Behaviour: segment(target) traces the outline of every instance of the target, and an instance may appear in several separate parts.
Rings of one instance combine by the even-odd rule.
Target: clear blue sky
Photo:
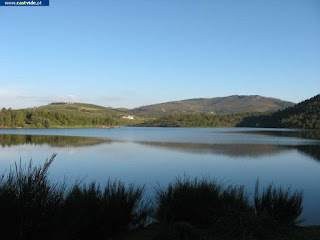
[[[91,1],[77,0],[50,0],[50,7],[0,7],[0,107],[10,107],[16,108],[42,105],[52,101],[74,101],[87,102],[116,107],[132,107],[161,102],[191,98],[257,94],[297,102],[313,96],[320,92],[320,0],[283,0],[279,1],[213,0],[102,0]]]

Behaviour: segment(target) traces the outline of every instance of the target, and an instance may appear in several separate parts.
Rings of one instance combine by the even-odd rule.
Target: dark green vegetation
[[[238,126],[266,127],[283,128],[301,128],[316,129],[320,129],[320,95],[317,95],[296,105],[274,113],[270,114],[252,117],[248,117],[244,118],[242,122]]]
[[[145,122],[142,126],[167,127],[256,127],[279,128],[293,128],[316,129],[320,129],[320,94],[310,99],[300,103],[292,107],[289,107],[283,110],[280,110],[274,113],[244,113],[221,115],[199,114],[177,114],[161,117],[158,119]]]
[[[107,126],[112,126],[117,125],[117,121],[109,116],[100,117],[96,117],[76,115],[72,113],[67,113],[56,111],[50,111],[38,109],[30,110],[20,110],[2,109],[0,113],[0,127],[17,128],[17,127],[30,128],[44,128],[67,127],[84,127]]]
[[[90,239],[93,235],[98,239],[107,239],[111,237],[118,236],[124,233],[143,227],[150,211],[147,204],[142,203],[143,188],[137,187],[137,188],[132,185],[127,187],[121,182],[116,181],[112,182],[109,180],[102,191],[99,186],[92,182],[88,187],[84,186],[75,185],[66,196],[62,210],[62,217],[64,222],[62,232],[64,232],[68,239]]]
[[[219,115],[197,114],[175,114],[167,116],[160,117],[159,119],[154,120],[150,120],[142,124],[139,126],[162,127],[235,127],[241,123],[244,118],[251,117],[260,116],[260,113],[240,113],[236,114]]]
[[[48,128],[71,127],[107,127],[121,125],[127,125],[140,123],[143,119],[135,116],[133,120],[122,118],[130,115],[124,111],[103,107],[91,104],[75,103],[58,103],[54,103],[44,106],[34,108],[15,110],[3,108],[0,112],[0,128]]]
[[[149,211],[148,205],[143,203],[142,199],[143,193],[143,188],[131,186],[127,187],[122,182],[114,182],[108,181],[104,189],[102,191],[99,186],[93,183],[88,186],[76,184],[69,189],[65,184],[60,185],[51,183],[48,179],[48,169],[54,160],[55,154],[41,166],[33,166],[32,161],[28,165],[16,164],[14,168],[3,174],[0,180],[0,208],[1,216],[0,221],[1,235],[1,239],[89,239],[92,237],[99,239],[109,239],[115,236],[120,236],[130,230],[131,231],[143,226],[148,215]]]
[[[0,207],[1,215],[0,222],[2,238],[5,239],[29,239],[43,235],[47,235],[47,232],[53,232],[53,229],[50,229],[55,223],[56,216],[59,214],[57,210],[62,206],[64,190],[64,186],[52,184],[48,181],[47,175],[48,169],[54,158],[53,155],[51,159],[46,161],[43,166],[37,167],[33,167],[31,163],[27,166],[17,165],[6,174],[2,175],[0,183]]]
[[[290,189],[285,190],[275,188],[271,185],[260,194],[258,190],[258,182],[253,205],[250,203],[248,195],[245,192],[243,187],[231,186],[225,187],[215,181],[208,179],[202,179],[178,178],[164,190],[159,190],[156,205],[156,219],[161,223],[161,231],[156,239],[265,239],[265,235],[276,231],[295,226],[296,220],[301,213],[302,209],[302,192],[291,192]]]
[[[131,110],[132,113],[148,117],[158,117],[170,115],[175,114],[231,114],[235,113],[256,112],[265,112],[276,111],[294,105],[293,103],[280,100],[281,99],[269,98],[256,95],[232,95],[234,96],[211,98],[203,98],[183,100],[145,106],[137,108]]]
[[[143,195],[144,191],[143,187],[125,186],[122,182],[109,180],[103,188],[93,182],[87,186],[77,183],[70,187],[63,184],[54,184],[48,180],[48,170],[54,159],[55,154],[41,166],[33,166],[32,161],[28,165],[16,164],[14,168],[3,174],[0,180],[0,207],[1,215],[0,222],[2,239],[92,239],[148,239],[266,239],[279,233],[283,238],[294,232],[300,232],[300,228],[296,227],[296,221],[302,210],[302,193],[298,191],[294,192],[270,186],[259,193],[258,184],[252,204],[242,186],[226,186],[210,179],[177,179],[165,189],[158,189],[156,198],[153,205],[147,204]],[[148,227],[144,227],[149,216],[157,222]]]
[[[281,188],[277,189],[271,185],[265,189],[265,190],[261,195],[259,192],[259,182],[257,182],[256,187],[254,201],[255,209],[257,216],[265,215],[270,216],[275,222],[275,224],[295,224],[296,219],[299,217],[302,212],[302,203],[303,197],[302,192],[295,191],[291,195],[290,188],[285,190]]]

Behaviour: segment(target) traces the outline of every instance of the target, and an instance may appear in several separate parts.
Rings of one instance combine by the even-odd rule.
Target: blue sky
[[[50,0],[50,7],[0,7],[0,107],[20,108],[41,105],[54,101],[66,101],[89,102],[105,106],[122,107],[133,107],[154,103],[200,97],[213,97],[237,94],[242,95],[257,94],[297,102],[318,94],[320,87],[320,0],[247,1],[215,0],[99,0],[95,1],[73,0],[68,1]]]

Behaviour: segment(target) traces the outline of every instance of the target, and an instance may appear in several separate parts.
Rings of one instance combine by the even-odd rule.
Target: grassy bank
[[[216,239],[294,239],[309,236],[309,240],[319,237],[319,227],[297,227],[297,218],[301,215],[303,197],[302,192],[279,188],[271,185],[265,189],[260,189],[257,181],[254,199],[250,199],[243,186],[227,186],[219,183],[215,180],[207,178],[206,179],[178,178],[165,188],[158,189],[155,199],[147,200],[144,194],[144,187],[124,184],[120,181],[107,180],[103,187],[93,182],[88,185],[77,183],[69,187],[65,183],[55,184],[48,179],[48,171],[55,158],[55,154],[42,165],[34,166],[31,161],[28,165],[18,163],[3,174],[0,180],[0,208],[1,216],[0,220],[1,232],[3,239],[89,239],[93,237],[97,239]],[[145,225],[152,220],[152,225]]]

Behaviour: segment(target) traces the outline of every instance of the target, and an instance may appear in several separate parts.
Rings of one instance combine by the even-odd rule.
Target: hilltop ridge
[[[224,114],[219,114],[215,115],[211,114],[202,114],[197,113],[185,114],[176,113],[161,117],[157,119],[145,122],[142,126],[169,127],[256,127],[279,128],[288,128],[311,129],[320,129],[320,94],[309,99],[290,107],[274,112],[267,112],[263,113],[255,112]]]
[[[294,103],[274,98],[260,96],[258,95],[230,95],[232,96],[209,98],[199,98],[189,99],[149,105],[135,108],[130,111],[134,114],[146,116],[151,117],[151,116],[156,117],[164,116],[174,114],[191,114],[195,113],[210,114],[228,114],[250,112],[270,112],[280,110],[294,105]]]

